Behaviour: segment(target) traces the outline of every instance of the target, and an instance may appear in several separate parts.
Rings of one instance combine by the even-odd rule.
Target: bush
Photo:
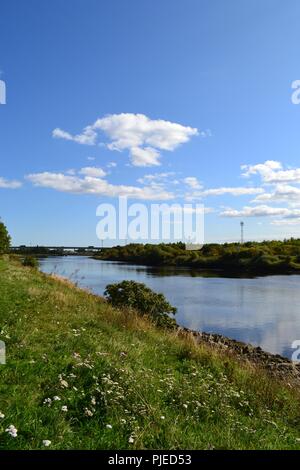
[[[176,321],[168,315],[171,314],[175,314],[177,309],[170,304],[166,299],[163,294],[156,293],[149,288],[145,284],[132,281],[123,281],[119,283],[107,285],[104,294],[106,298],[113,306],[120,307],[126,307],[133,308],[142,315],[149,316],[157,325],[167,327],[176,327]]]
[[[23,261],[23,266],[29,266],[27,267],[37,268],[38,266],[38,262],[36,258],[31,256],[26,256]]]
[[[0,223],[0,254],[6,253],[9,250],[10,246],[10,242],[11,238],[9,234],[5,225],[1,222]]]

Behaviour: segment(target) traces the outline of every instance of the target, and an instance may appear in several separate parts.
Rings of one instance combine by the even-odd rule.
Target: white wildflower
[[[59,401],[62,399],[58,396],[54,396],[53,399],[55,401]]]
[[[64,388],[68,388],[69,385],[67,381],[63,379],[60,380],[60,385]]]
[[[163,420],[165,419],[165,416],[163,416],[159,417]]]
[[[65,405],[61,407],[61,409],[63,412],[67,412],[68,410],[67,406]]]
[[[42,442],[45,447],[47,447],[51,445],[51,441],[49,440],[43,440]]]
[[[85,408],[84,413],[84,415],[88,417],[92,417],[93,416],[93,412],[87,408]]]
[[[5,417],[5,416],[1,411],[0,413],[0,419],[6,418]]]
[[[134,439],[133,436],[130,436],[128,442],[130,443],[134,443]]]
[[[15,427],[14,425],[10,425],[5,431],[6,432],[12,437],[17,437],[17,431],[18,431]]]
[[[112,429],[112,425],[108,424],[107,423],[106,428],[111,429]]]
[[[187,404],[183,404],[183,406],[186,410],[188,407],[188,405]]]

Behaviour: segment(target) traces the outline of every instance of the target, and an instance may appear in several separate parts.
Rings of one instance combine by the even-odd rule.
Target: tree
[[[2,254],[8,251],[9,250],[11,238],[4,223],[0,222],[0,254]]]
[[[156,293],[149,288],[145,284],[132,281],[123,281],[119,283],[107,285],[104,294],[106,298],[113,306],[120,307],[127,307],[135,309],[139,313],[144,316],[149,316],[157,325],[161,326],[174,327],[176,324],[175,320],[168,315],[171,314],[175,314],[177,309],[170,304],[166,299],[163,294]]]

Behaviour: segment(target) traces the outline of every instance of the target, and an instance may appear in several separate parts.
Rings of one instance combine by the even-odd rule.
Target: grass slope
[[[5,449],[44,449],[42,440],[51,440],[50,449],[154,449],[251,449],[300,448],[300,403],[299,392],[276,382],[257,369],[238,364],[234,359],[213,351],[206,346],[197,347],[190,337],[180,338],[176,334],[159,330],[132,312],[113,309],[100,298],[78,289],[67,282],[63,282],[3,258],[0,262],[0,339],[5,341],[7,349],[7,365],[0,365],[0,411],[6,416],[0,419],[0,448]],[[5,431],[12,423],[18,430],[17,438],[12,437]]]

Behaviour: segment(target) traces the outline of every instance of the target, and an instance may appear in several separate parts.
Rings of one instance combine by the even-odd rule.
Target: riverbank
[[[47,449],[138,449],[142,448],[157,449],[294,449],[299,448],[300,393],[293,383],[270,375],[255,361],[243,361],[227,348],[208,344],[212,341],[200,341],[188,331],[171,332],[158,329],[146,320],[129,311],[113,309],[101,298],[78,288],[67,281],[45,275],[33,269],[23,267],[17,262],[4,257],[0,262],[0,310],[1,340],[5,341],[7,350],[7,364],[0,366],[1,399],[0,404],[0,447],[6,449],[35,449],[46,448],[42,441],[52,441]],[[17,430],[17,437],[13,437],[6,431],[12,424]]]
[[[278,379],[283,380],[290,386],[300,386],[300,364],[292,361],[278,354],[274,354],[264,351],[261,347],[257,347],[250,344],[235,340],[219,334],[193,331],[186,328],[178,328],[185,334],[192,334],[197,344],[205,343],[212,348],[226,353],[242,361],[264,369],[271,375]]]
[[[198,270],[216,272],[232,276],[243,275],[258,276],[272,274],[300,274],[300,239],[291,239],[282,241],[247,242],[243,244],[237,243],[213,244],[205,244],[201,250],[186,250],[185,244],[181,243],[159,244],[131,244],[109,248],[95,256],[95,258],[112,261],[118,261],[149,266],[178,267],[185,267],[196,271]]]

